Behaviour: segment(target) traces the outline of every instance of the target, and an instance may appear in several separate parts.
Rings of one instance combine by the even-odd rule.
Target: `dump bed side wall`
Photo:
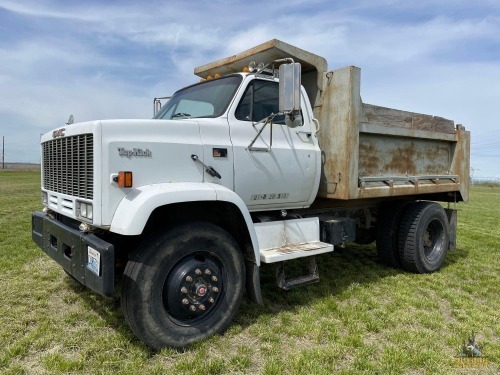
[[[315,115],[320,121],[319,139],[323,155],[323,168],[318,197],[322,198],[343,199],[384,198],[393,196],[439,194],[445,200],[468,200],[470,134],[461,126],[456,127],[452,121],[439,117],[397,110],[362,103],[360,96],[360,69],[355,67],[348,67],[325,74],[321,105],[315,109]]]

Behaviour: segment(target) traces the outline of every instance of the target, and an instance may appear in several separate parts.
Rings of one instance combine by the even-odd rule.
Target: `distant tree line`
[[[7,162],[2,165],[0,162],[0,168],[6,170],[24,170],[35,171],[39,171],[41,167],[39,163],[16,163],[11,162],[7,163]]]

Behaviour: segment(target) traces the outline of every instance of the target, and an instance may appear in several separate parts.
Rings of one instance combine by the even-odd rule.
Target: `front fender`
[[[118,234],[127,235],[140,235],[144,229],[149,217],[156,208],[175,203],[202,201],[221,201],[231,203],[236,206],[242,215],[245,221],[255,254],[256,264],[260,266],[259,246],[257,237],[251,217],[245,204],[241,198],[231,190],[223,186],[209,183],[183,182],[185,183],[166,183],[143,186],[138,188],[132,189],[122,200],[118,206],[110,225],[110,231]]]

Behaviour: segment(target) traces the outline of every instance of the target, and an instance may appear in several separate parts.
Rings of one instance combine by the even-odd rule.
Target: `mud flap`
[[[449,250],[454,250],[456,249],[457,237],[457,210],[455,209],[451,209],[447,208],[449,209],[445,209],[445,211],[449,221]]]

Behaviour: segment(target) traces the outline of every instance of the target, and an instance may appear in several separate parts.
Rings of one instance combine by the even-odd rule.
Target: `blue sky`
[[[464,125],[472,132],[471,166],[475,177],[500,179],[500,123],[497,109],[500,105],[500,2],[496,0],[456,1],[449,0],[416,2],[393,0],[330,1],[310,0],[238,1],[234,0],[188,1],[102,1],[0,0],[0,136],[5,136],[5,161],[39,161],[39,135],[62,125],[72,113],[77,121],[116,118],[150,118],[152,114],[152,97],[171,95],[176,89],[198,81],[193,74],[194,67],[231,55],[273,38],[277,38],[325,57],[331,70],[350,64],[362,68],[362,99],[367,103],[446,117]]]

